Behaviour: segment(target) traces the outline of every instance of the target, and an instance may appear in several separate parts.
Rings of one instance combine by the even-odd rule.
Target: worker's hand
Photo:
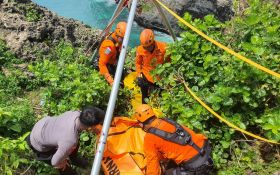
[[[142,72],[141,74],[140,72],[137,76],[138,78],[142,78],[143,76]]]
[[[100,133],[102,129],[102,125],[100,124],[96,125],[95,125],[91,127],[90,126],[90,131],[91,131],[96,134],[99,134]]]
[[[113,85],[114,80],[110,81],[109,82],[110,86],[114,86]]]
[[[105,73],[105,78],[110,85],[112,86],[114,81],[114,80],[110,74],[108,72],[106,75]]]
[[[64,159],[66,160],[63,160],[58,166],[54,167],[63,171],[68,167],[66,166],[70,166],[69,165],[68,159]]]

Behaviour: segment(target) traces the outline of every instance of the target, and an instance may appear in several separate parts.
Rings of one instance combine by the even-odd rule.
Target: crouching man
[[[78,173],[71,167],[71,163],[82,168],[86,168],[88,164],[87,160],[84,158],[78,157],[77,153],[79,145],[79,135],[81,131],[89,129],[94,126],[103,123],[105,112],[97,107],[87,107],[80,111],[69,111],[62,114],[57,117],[46,117],[38,121],[33,128],[29,136],[27,136],[26,140],[29,146],[33,151],[36,155],[37,160],[42,161],[58,169],[61,175],[75,175]]]
[[[149,105],[144,104],[139,106],[136,110],[135,117],[140,123],[140,125],[147,134],[145,135],[144,142],[144,149],[147,161],[146,175],[158,175],[162,174],[167,175],[208,175],[213,167],[213,162],[211,158],[211,151],[210,144],[206,137],[201,134],[197,134],[188,128],[183,126],[172,120],[167,118],[163,118],[161,119],[156,117],[152,109]],[[172,160],[177,164],[169,169],[168,168],[165,172],[161,173],[160,162],[162,160]]]

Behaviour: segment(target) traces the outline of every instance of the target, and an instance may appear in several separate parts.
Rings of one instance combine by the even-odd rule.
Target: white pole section
[[[113,113],[115,105],[117,98],[119,86],[122,74],[128,44],[132,26],[134,19],[137,4],[137,0],[133,0],[127,23],[126,31],[123,42],[116,71],[113,85],[106,113],[104,122],[101,133],[101,136],[99,140],[94,161],[92,168],[91,175],[99,175],[99,174],[101,163],[103,156],[104,149],[106,142],[113,115]]]

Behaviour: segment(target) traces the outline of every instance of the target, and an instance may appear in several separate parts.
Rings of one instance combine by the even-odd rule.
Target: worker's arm
[[[111,86],[113,83],[113,79],[109,72],[108,67],[107,69],[107,65],[111,57],[113,56],[112,49],[110,46],[104,46],[106,47],[101,46],[99,52],[100,57],[99,62],[99,69],[101,74],[102,74]]]
[[[147,160],[147,164],[146,175],[160,175],[161,171],[160,162],[160,154],[156,149],[154,144],[154,140],[153,139],[149,139],[149,137],[145,137],[144,146],[145,155]]]
[[[70,155],[76,146],[76,143],[70,142],[62,142],[58,144],[58,147],[56,152],[53,156],[51,160],[52,167],[53,166],[59,168],[61,168],[61,165],[64,164],[69,155]]]
[[[140,76],[142,72],[143,61],[143,57],[139,54],[137,52],[136,56],[136,60],[135,58],[136,62],[136,71],[138,74],[138,76]]]

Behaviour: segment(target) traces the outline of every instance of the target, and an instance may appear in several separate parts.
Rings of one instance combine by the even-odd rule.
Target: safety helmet
[[[154,113],[152,108],[148,105],[147,104],[143,104],[138,107],[137,108],[135,113],[134,116],[138,121],[142,123],[144,122],[150,118],[156,115],[154,114],[156,113]]]
[[[153,44],[154,42],[154,32],[150,29],[145,29],[141,32],[140,37],[140,41],[142,46],[147,47]]]
[[[116,27],[115,32],[116,35],[120,37],[124,37],[126,30],[127,23],[125,22],[119,22]]]

